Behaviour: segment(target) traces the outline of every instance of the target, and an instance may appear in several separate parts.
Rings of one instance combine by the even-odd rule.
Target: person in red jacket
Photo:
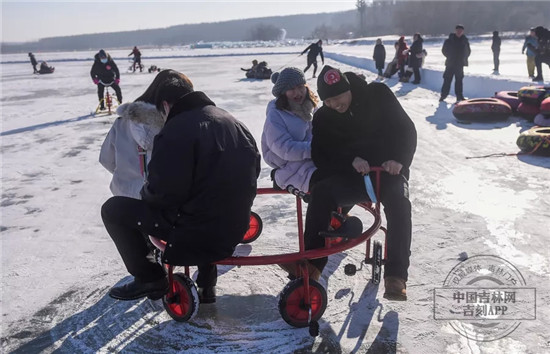
[[[405,36],[401,36],[398,41],[397,57],[397,61],[399,73],[399,77],[402,78],[405,76],[405,66],[407,65],[408,53],[409,49],[404,37]]]
[[[141,63],[141,53],[137,47],[135,45],[132,51],[128,56],[134,55],[132,68],[134,73],[136,69],[136,65],[138,65],[139,68],[141,73],[143,71],[143,67]]]

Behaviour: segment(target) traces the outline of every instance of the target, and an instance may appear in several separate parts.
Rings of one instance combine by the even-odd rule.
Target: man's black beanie
[[[326,99],[332,97],[337,96],[349,90],[350,90],[350,84],[348,80],[345,75],[343,75],[341,71],[332,67],[328,65],[325,65],[318,77],[317,84],[317,89],[320,99],[324,101]]]

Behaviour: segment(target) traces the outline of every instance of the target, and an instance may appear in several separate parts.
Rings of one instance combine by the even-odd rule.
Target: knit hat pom
[[[305,77],[303,71],[298,68],[292,67],[287,67],[280,72],[276,72],[272,74],[271,79],[272,83],[274,83],[274,87],[272,89],[272,94],[276,97],[283,95],[286,91],[292,89],[297,86],[306,84]]]
[[[280,75],[279,72],[276,72],[272,74],[271,77],[271,81],[274,85],[276,83],[279,76]]]

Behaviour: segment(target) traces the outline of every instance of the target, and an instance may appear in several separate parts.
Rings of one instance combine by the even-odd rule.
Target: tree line
[[[337,39],[394,34],[399,35],[410,35],[417,32],[427,35],[440,35],[452,32],[456,23],[465,25],[467,34],[489,33],[495,30],[525,33],[531,27],[550,24],[550,7],[545,1],[452,1],[358,0],[354,9],[344,12],[282,16],[174,26],[166,28],[45,38],[35,42],[23,43],[2,43],[1,49],[2,53],[46,51],[91,50],[99,48],[117,48],[137,46],[167,46],[191,44],[200,41],[211,42],[224,41],[277,40],[281,39],[281,33],[286,33],[286,38],[297,39]]]

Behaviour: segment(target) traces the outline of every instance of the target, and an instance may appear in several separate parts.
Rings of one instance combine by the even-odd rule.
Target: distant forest
[[[343,12],[258,18],[211,23],[192,24],[167,27],[168,28],[44,38],[35,42],[19,43],[2,43],[1,48],[2,53],[10,53],[34,51],[58,51],[87,50],[101,48],[119,48],[136,46],[167,46],[192,44],[200,41],[207,42],[233,41],[272,40],[281,39],[283,35],[291,39],[337,39],[394,34],[411,35],[417,31],[425,35],[442,35],[454,31],[455,24],[460,23],[465,26],[467,35],[486,33],[496,30],[526,33],[530,27],[541,25],[547,27],[550,22],[550,7],[546,1],[435,1],[375,0],[370,2],[357,1],[356,5],[357,9]]]

